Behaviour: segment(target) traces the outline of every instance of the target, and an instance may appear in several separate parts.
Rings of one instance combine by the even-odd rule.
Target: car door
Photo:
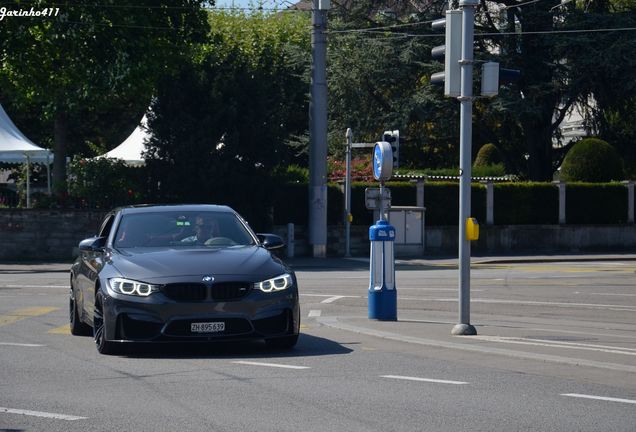
[[[104,250],[80,251],[80,267],[77,278],[79,287],[82,307],[87,318],[92,323],[95,297],[95,287],[100,272],[104,265]],[[104,246],[110,234],[115,218],[115,214],[108,214],[102,222],[97,238],[104,239]]]

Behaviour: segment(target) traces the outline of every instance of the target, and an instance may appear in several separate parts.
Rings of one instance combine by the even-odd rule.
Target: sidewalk
[[[471,257],[471,263],[476,264],[538,263],[553,262],[619,261],[636,261],[636,253],[630,254],[606,254],[598,253],[590,254],[580,253],[582,254],[534,255],[476,256]],[[369,269],[369,257],[329,257],[323,258],[303,257],[281,258],[295,270],[324,270]],[[12,262],[6,263],[0,262],[0,271],[11,271],[58,272],[70,270],[72,262]],[[419,258],[395,258],[396,270],[409,268],[442,266],[446,267],[451,266],[457,267],[458,261],[457,257],[445,256],[430,256]]]
[[[471,257],[471,264],[493,264],[526,263],[569,262],[612,261],[636,261],[636,254],[586,254],[582,254],[534,255],[478,256]],[[322,258],[302,257],[286,258],[282,259],[296,270],[314,270],[356,269],[369,268],[369,257],[330,257]],[[396,270],[401,268],[442,266],[457,266],[458,262],[457,257],[442,257],[433,256],[420,258],[395,258]]]

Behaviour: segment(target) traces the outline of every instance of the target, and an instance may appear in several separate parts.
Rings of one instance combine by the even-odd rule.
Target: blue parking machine
[[[368,295],[368,318],[386,321],[397,321],[397,295],[395,283],[394,252],[395,228],[386,221],[381,219],[374,225],[369,228],[369,236],[371,245],[370,260],[370,283]]]

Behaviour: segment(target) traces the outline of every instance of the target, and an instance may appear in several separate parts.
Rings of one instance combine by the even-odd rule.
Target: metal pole
[[[319,0],[313,0],[312,15],[312,66],[311,97],[309,118],[310,142],[309,169],[310,173],[309,207],[309,240],[313,247],[313,257],[326,257],[327,231],[327,94],[326,71],[326,43],[327,9],[320,9]]]
[[[352,142],[352,131],[349,127],[346,132],[346,137],[347,141],[346,148],[346,166],[345,189],[345,257],[351,257],[350,248],[350,229],[351,221],[350,223],[351,205],[351,164]]]
[[[459,239],[459,323],[454,326],[451,333],[455,335],[476,335],[476,329],[470,323],[470,243],[466,235],[466,221],[470,217],[471,205],[471,192],[472,134],[472,103],[473,99],[472,86],[474,30],[474,22],[475,8],[479,5],[479,0],[460,0],[459,4],[462,9],[462,57],[460,61],[461,67],[460,126],[460,182]]]
[[[27,208],[31,208],[30,191],[30,159],[29,155],[25,153],[26,157],[26,204]]]
[[[47,169],[47,195],[50,196],[52,195],[51,186],[51,181],[50,162],[50,155],[47,154],[46,171]]]

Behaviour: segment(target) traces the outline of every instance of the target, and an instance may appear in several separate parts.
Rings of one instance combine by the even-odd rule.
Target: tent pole
[[[46,166],[47,172],[47,191],[49,198],[52,194],[51,187],[51,181],[50,162],[50,154],[47,154],[47,162]]]
[[[30,208],[30,158],[28,154],[24,154],[26,155],[26,192],[27,208]]]

